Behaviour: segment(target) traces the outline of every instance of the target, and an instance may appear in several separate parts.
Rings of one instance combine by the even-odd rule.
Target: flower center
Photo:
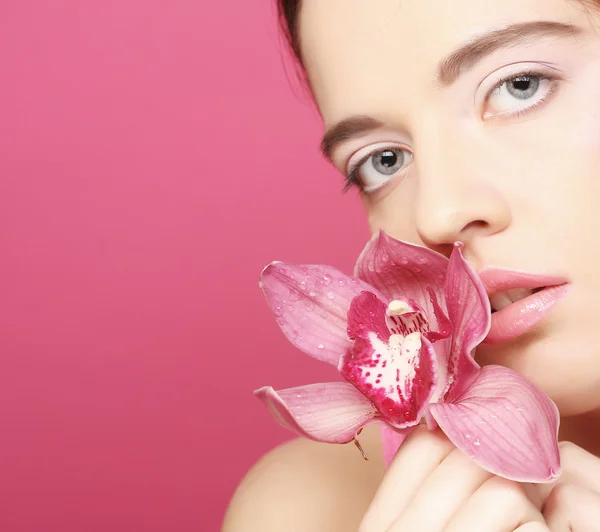
[[[412,400],[414,383],[417,378],[418,360],[421,347],[421,335],[418,331],[405,337],[399,334],[391,335],[388,342],[381,341],[374,332],[369,334],[369,339],[371,347],[370,360],[362,368],[362,372],[360,386],[377,406],[381,414],[396,421],[411,422],[415,420],[416,411],[412,407]]]
[[[406,384],[414,380],[416,367],[421,346],[421,333],[415,332],[405,337],[397,334],[391,335],[388,343],[383,342],[374,334],[370,334],[370,340],[374,350],[374,357],[373,364],[374,368],[380,367],[384,372],[366,378],[365,383],[371,383],[375,387],[384,388],[387,395],[394,399],[399,400],[408,395]]]
[[[386,323],[390,332],[394,335],[400,335],[404,337],[416,332],[424,333],[429,331],[429,324],[424,315],[424,310],[418,305],[412,301],[407,302],[398,300],[393,300],[388,306],[386,312]]]
[[[354,300],[349,316],[349,337],[355,341],[352,349],[341,359],[340,372],[345,378],[370,399],[382,416],[389,423],[399,428],[413,425],[419,422],[424,401],[428,399],[433,375],[427,359],[424,364],[420,361],[423,345],[421,336],[429,331],[429,324],[424,314],[424,310],[413,300],[404,301],[396,300],[386,305],[372,294],[365,293]]]

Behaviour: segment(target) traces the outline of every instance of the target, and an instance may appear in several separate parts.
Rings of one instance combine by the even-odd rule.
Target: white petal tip
[[[562,470],[560,466],[556,470],[552,468],[550,469],[548,482],[554,482],[559,479],[562,473]]]
[[[263,397],[271,391],[274,389],[270,386],[264,386],[260,388],[253,391],[253,394],[258,397]]]
[[[261,273],[261,277],[264,275],[267,270],[273,267],[284,263],[281,261],[272,261],[272,262],[266,265],[263,269]]]

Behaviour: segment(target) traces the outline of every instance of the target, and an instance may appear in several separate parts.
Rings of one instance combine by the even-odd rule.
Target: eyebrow
[[[477,63],[497,50],[518,45],[535,38],[562,37],[575,36],[583,30],[575,25],[552,21],[534,21],[513,24],[503,28],[486,33],[473,39],[462,46],[440,62],[437,71],[437,80],[440,85],[445,86],[451,85],[466,71],[474,67]],[[366,116],[353,116],[333,125],[327,130],[320,143],[321,152],[325,158],[331,161],[333,153],[337,146],[353,138],[361,136],[369,132],[384,126],[383,122],[372,117]]]
[[[471,68],[477,63],[499,49],[516,46],[535,38],[562,37],[574,36],[583,31],[579,27],[569,24],[552,21],[535,21],[515,24],[487,33],[468,42],[450,55],[439,64],[437,80],[444,86],[454,83],[463,72]]]

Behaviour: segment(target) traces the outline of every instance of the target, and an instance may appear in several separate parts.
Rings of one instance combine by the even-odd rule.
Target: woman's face
[[[328,133],[325,148],[334,165],[360,187],[372,231],[382,227],[392,235],[448,254],[457,239],[465,243],[465,255],[477,272],[490,266],[563,277],[570,283],[570,291],[541,322],[521,336],[505,342],[479,347],[476,357],[481,364],[502,364],[516,369],[546,390],[567,416],[600,407],[600,41],[600,12],[570,0],[304,0],[299,27],[305,66]],[[353,117],[363,118],[336,129],[336,124]]]

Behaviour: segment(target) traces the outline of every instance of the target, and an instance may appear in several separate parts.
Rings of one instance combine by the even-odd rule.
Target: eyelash
[[[377,153],[390,149],[397,149],[396,146],[391,147],[380,148],[369,153],[362,157],[359,161],[355,163],[345,179],[345,183],[343,189],[343,193],[345,193],[349,190],[355,186],[361,190],[363,186],[358,177],[358,173],[360,169],[371,157]]]
[[[557,89],[556,82],[561,79],[557,76],[552,76],[542,72],[531,69],[519,73],[506,76],[501,79],[493,86],[488,91],[484,100],[484,105],[487,104],[493,92],[509,81],[525,76],[535,77],[541,80],[549,81],[552,84],[547,94],[535,103],[528,107],[516,111],[510,114],[510,118],[516,118],[524,115],[536,109],[550,99],[555,93]],[[354,164],[352,168],[346,177],[343,188],[343,194],[352,188],[356,187],[362,190],[362,185],[358,177],[358,173],[361,167],[375,154],[388,149],[398,149],[397,145],[388,147],[380,148],[367,154]]]
[[[493,92],[499,88],[507,82],[520,77],[534,77],[539,79],[542,81],[549,81],[551,85],[546,95],[535,103],[526,108],[520,109],[508,115],[512,118],[519,117],[535,109],[550,99],[556,93],[556,82],[561,79],[557,76],[552,76],[546,73],[531,69],[519,73],[506,76],[500,80],[492,87],[488,91],[484,100],[484,104],[487,104]]]

